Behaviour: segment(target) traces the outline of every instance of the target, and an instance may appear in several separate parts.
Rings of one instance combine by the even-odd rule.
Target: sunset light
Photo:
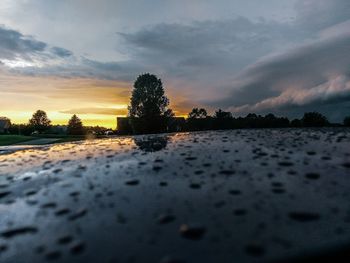
[[[263,262],[289,263],[310,262],[350,262],[350,0],[16,0],[0,0],[0,263],[240,263]]]

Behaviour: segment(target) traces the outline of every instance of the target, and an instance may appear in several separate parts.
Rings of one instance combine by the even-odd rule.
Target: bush
[[[350,116],[345,118],[343,124],[345,125],[343,126],[350,127]]]
[[[329,125],[329,123],[326,117],[321,114],[317,112],[308,112],[310,113],[305,113],[302,119],[302,125],[305,127],[324,127]]]

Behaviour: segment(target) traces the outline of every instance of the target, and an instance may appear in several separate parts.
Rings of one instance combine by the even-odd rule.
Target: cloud
[[[230,96],[215,103],[215,105],[224,105],[228,108],[237,113],[257,112],[269,110],[271,111],[286,107],[292,111],[294,106],[298,107],[302,106],[322,104],[326,103],[335,105],[338,103],[350,98],[350,70],[348,66],[350,62],[350,32],[347,30],[335,38],[334,37],[322,38],[310,43],[280,54],[271,55],[250,66],[240,74],[236,78],[233,82],[232,90]]]
[[[325,28],[345,21],[350,18],[350,1],[346,0],[298,0],[295,5],[297,13],[297,24],[305,29],[310,30],[320,30]]]
[[[69,57],[73,55],[74,54],[70,51],[66,49],[58,47],[52,47],[51,49],[52,53],[58,56],[63,58],[65,57]]]
[[[268,98],[257,103],[253,105],[245,105],[237,107],[233,107],[232,111],[237,113],[244,112],[259,112],[273,109],[286,108],[305,106],[315,106],[327,104],[336,104],[348,101],[350,98],[350,78],[346,76],[338,76],[320,85],[313,87],[309,89],[288,89],[282,92],[279,96],[275,97]]]
[[[274,0],[268,1],[260,8],[255,8],[261,1],[223,0],[213,4],[210,0],[196,1],[179,1],[174,4],[158,0],[154,4],[140,3],[138,10],[134,10],[134,2],[113,1],[109,0],[102,3],[80,1],[59,1],[53,5],[41,0],[34,4],[24,0],[25,5],[13,4],[17,8],[24,32],[31,32],[33,27],[46,42],[0,26],[0,65],[0,69],[15,75],[68,78],[82,78],[115,81],[130,84],[141,72],[153,72],[163,79],[168,94],[177,100],[173,105],[188,109],[192,106],[225,107],[239,113],[246,111],[278,111],[287,109],[291,112],[327,104],[327,111],[335,111],[347,99],[350,57],[349,53],[350,2],[346,0]],[[33,19],[31,13],[39,10],[42,15],[27,27],[25,22]],[[87,91],[72,91],[76,96]],[[47,28],[56,28],[54,35]],[[236,9],[241,16],[233,15]],[[294,21],[284,16],[294,16]],[[260,15],[265,18],[257,19]],[[85,23],[89,19],[89,26]]]
[[[47,43],[37,40],[32,36],[24,35],[18,31],[4,27],[0,25],[0,61],[3,69],[6,68],[14,69],[19,68],[18,72],[26,73],[25,68],[43,68],[51,66],[66,63],[65,59],[73,56],[72,52],[64,48],[53,46],[55,47],[50,47]]]
[[[31,61],[31,57],[39,54],[45,50],[47,46],[47,44],[43,42],[35,40],[32,36],[25,36],[17,31],[5,28],[0,26],[0,58],[9,60],[19,58],[24,58]]]

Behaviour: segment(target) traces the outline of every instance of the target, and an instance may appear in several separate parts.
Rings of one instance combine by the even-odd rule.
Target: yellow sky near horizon
[[[80,78],[38,77],[0,74],[0,116],[11,118],[12,123],[27,123],[35,111],[39,109],[45,111],[53,124],[66,125],[73,114],[77,114],[82,120],[84,125],[89,126],[101,126],[116,129],[116,118],[119,116],[126,116],[127,112],[127,107],[131,93],[132,88],[132,84],[125,82],[120,82],[109,80],[101,80]],[[175,108],[174,111],[178,116],[187,114],[186,109]],[[170,96],[171,106],[176,104],[179,99]]]

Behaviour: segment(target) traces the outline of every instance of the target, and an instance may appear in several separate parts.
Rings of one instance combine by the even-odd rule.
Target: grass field
[[[28,141],[35,139],[35,138],[29,136],[13,135],[0,135],[0,146],[5,146],[14,144],[23,142]]]

